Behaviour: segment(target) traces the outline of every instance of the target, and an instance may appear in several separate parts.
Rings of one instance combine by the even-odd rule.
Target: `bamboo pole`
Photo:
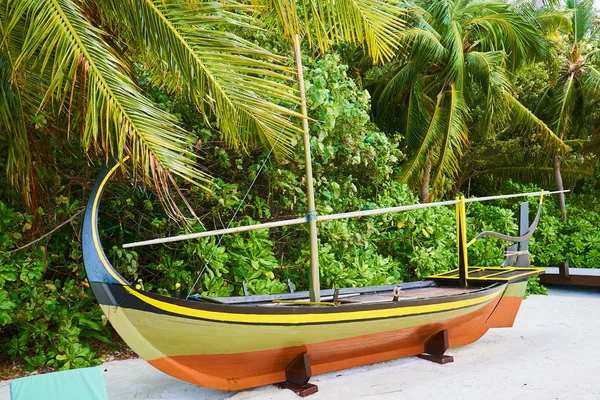
[[[222,235],[264,229],[269,229],[279,227],[299,224],[306,223],[306,217],[265,223],[215,230],[181,235],[171,237],[161,238],[124,244],[122,248],[128,248],[173,242]]]
[[[232,228],[201,232],[176,236],[129,243],[123,245],[123,248],[128,248],[166,243],[227,234],[237,233],[249,231],[301,224],[307,222],[307,219],[303,217],[294,219],[257,224]],[[401,206],[343,213],[317,216],[316,222],[322,222],[343,219],[370,216],[435,207],[450,205],[456,205],[460,200],[449,201]],[[558,191],[553,192],[541,192],[517,194],[465,199],[465,203],[520,197],[540,195],[549,195],[558,193]],[[569,192],[567,190],[562,192]]]
[[[465,203],[479,202],[493,200],[501,199],[505,199],[519,197],[529,197],[546,195],[550,195],[560,193],[565,193],[571,190],[560,190],[558,191],[551,191],[553,192],[545,191],[525,193],[512,194],[508,195],[493,196],[465,199]]]
[[[307,111],[305,93],[301,54],[301,49],[299,35],[295,33],[294,38],[294,46],[298,78],[298,87],[301,100],[301,112],[303,116],[302,122],[303,128],[303,142],[305,155],[306,175],[306,188],[308,207],[307,221],[309,225],[310,243],[310,272],[309,293],[311,302],[320,302],[320,283],[318,253],[318,234],[316,216],[316,210],[314,196],[312,166],[312,162],[310,150],[310,141]]]

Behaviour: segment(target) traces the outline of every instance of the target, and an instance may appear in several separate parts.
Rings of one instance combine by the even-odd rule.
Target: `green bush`
[[[10,358],[25,360],[25,369],[33,370],[42,366],[65,369],[92,366],[100,363],[88,342],[92,339],[115,345],[110,338],[110,333],[102,323],[101,312],[93,299],[89,289],[83,282],[80,243],[71,241],[70,236],[59,233],[45,246],[31,246],[15,252],[24,234],[29,231],[36,222],[32,215],[15,211],[0,201],[0,326],[3,350]],[[79,207],[77,203],[70,204],[66,197],[60,197],[57,201],[59,215],[67,215]],[[43,218],[43,211],[39,210],[39,218]]]
[[[225,236],[218,246],[216,237],[124,251],[120,244],[137,240],[226,227],[269,149],[256,149],[247,154],[226,148],[213,130],[209,130],[186,101],[155,92],[156,100],[178,116],[191,132],[197,133],[197,150],[204,155],[209,172],[217,177],[210,192],[181,184],[181,188],[198,217],[183,224],[168,217],[155,195],[115,180],[107,187],[98,222],[103,245],[114,266],[132,283],[142,279],[145,289],[170,296],[180,282],[182,294],[187,294],[203,270],[194,291],[205,296],[241,295],[244,280],[250,294],[286,292],[289,278],[297,290],[308,289],[309,242],[307,226],[299,225]],[[40,209],[34,217],[0,201],[0,325],[3,351],[11,358],[24,360],[30,369],[45,366],[61,369],[92,365],[99,362],[90,345],[97,340],[112,344],[111,335],[85,281],[79,237],[79,218],[38,243],[18,251],[14,250],[79,212],[99,165],[84,166],[85,161],[64,159],[65,164],[39,174],[52,184],[52,195],[57,199],[46,214]],[[397,163],[404,158],[396,139],[387,136],[369,121],[369,94],[359,89],[334,54],[318,60],[305,57],[307,90],[317,206],[319,215],[418,203],[418,198],[405,186],[392,180]],[[457,267],[455,211],[451,206],[319,224],[319,254],[322,288],[365,286],[416,280]],[[600,208],[592,196],[584,195],[569,197],[569,222],[562,225],[553,197],[545,200],[543,218],[530,246],[537,266],[551,266],[565,260],[573,266],[597,267],[600,256],[600,235],[596,228],[600,220]],[[303,216],[307,213],[303,152],[299,143],[291,160],[268,161],[232,226]],[[467,205],[468,239],[486,229],[515,235],[519,200]],[[502,262],[504,242],[489,237],[478,241],[468,249],[470,265],[497,265]],[[504,194],[538,189],[508,182]],[[62,170],[86,183],[73,188]],[[531,280],[530,293],[544,293],[537,280]],[[1,196],[11,199],[8,189]],[[5,162],[0,150],[0,167]]]

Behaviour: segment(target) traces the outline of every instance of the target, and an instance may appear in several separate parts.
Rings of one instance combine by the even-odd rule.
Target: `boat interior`
[[[453,296],[480,291],[500,284],[524,280],[531,276],[537,275],[544,270],[536,268],[524,267],[468,267],[467,287],[460,287],[460,270],[456,269],[436,275],[428,276],[426,281],[411,282],[399,284],[354,288],[327,289],[321,291],[321,297],[319,302],[311,302],[309,298],[309,291],[303,291],[278,294],[220,297],[204,297],[198,294],[192,295],[187,299],[202,302],[236,305],[273,306],[300,305],[315,306],[313,305],[336,306],[347,304],[366,304],[373,303],[396,302]]]
[[[308,291],[295,292],[279,294],[223,297],[203,297],[197,294],[190,296],[189,300],[219,304],[265,306],[312,306],[316,305],[331,306],[392,302],[396,302],[453,296],[483,290],[498,284],[497,282],[487,282],[484,286],[460,287],[437,283],[433,280],[389,285],[355,288],[346,288],[322,290],[320,302],[310,302]]]

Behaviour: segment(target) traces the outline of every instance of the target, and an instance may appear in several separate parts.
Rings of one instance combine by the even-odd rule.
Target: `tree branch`
[[[76,217],[82,213],[84,210],[85,212],[85,207],[84,207],[71,217],[47,233],[27,244],[11,251],[10,250],[10,254],[12,254],[40,241],[46,237],[50,235],[65,225],[69,223]]]

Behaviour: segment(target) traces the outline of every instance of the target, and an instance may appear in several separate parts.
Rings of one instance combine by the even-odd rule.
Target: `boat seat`
[[[227,302],[219,300],[219,298],[206,297],[199,294],[193,294],[188,297],[188,300],[192,300],[194,301],[210,303],[223,304],[227,304]]]

